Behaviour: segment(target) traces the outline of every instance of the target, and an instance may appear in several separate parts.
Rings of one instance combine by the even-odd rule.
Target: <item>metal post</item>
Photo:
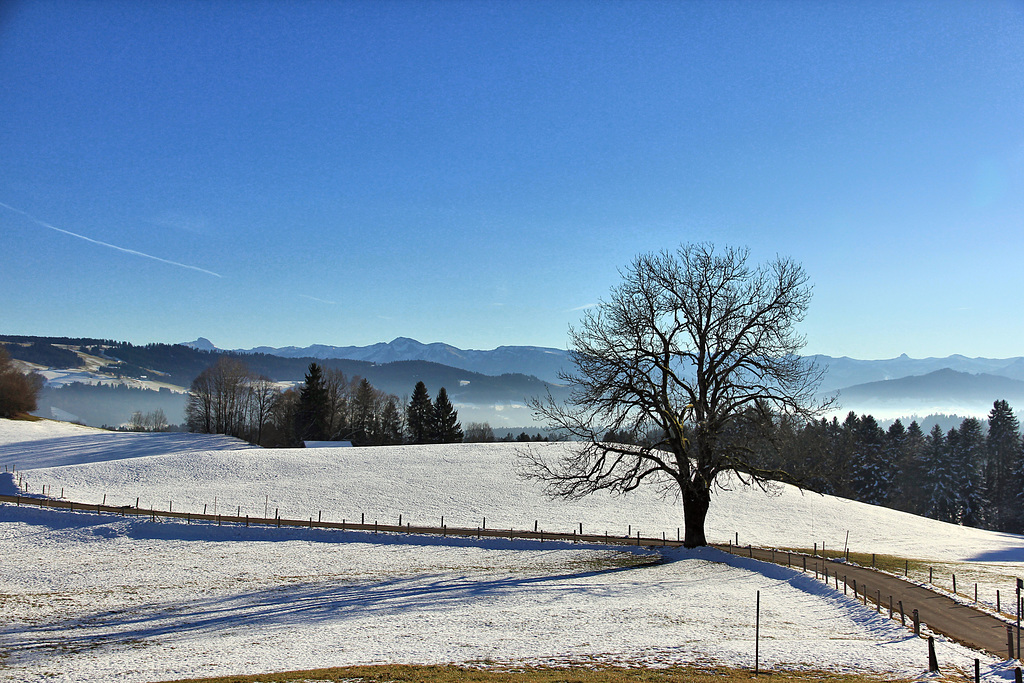
[[[755,636],[755,677],[759,672],[759,626],[760,604],[760,592],[758,589],[756,600]]]

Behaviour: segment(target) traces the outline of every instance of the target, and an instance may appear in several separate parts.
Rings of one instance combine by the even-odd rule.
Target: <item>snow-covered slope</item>
[[[751,666],[754,594],[762,592],[762,666],[812,666],[915,676],[926,664],[924,645],[897,625],[798,572],[708,550],[666,552],[667,564],[637,566],[657,553],[547,542],[477,541],[322,531],[165,523],[0,505],[0,595],[5,596],[0,628],[0,676],[22,680],[143,680],[379,662],[587,662],[649,663],[706,662]],[[351,449],[263,450],[186,435],[125,435],[52,423],[0,422],[0,464],[17,459],[18,474],[34,492],[45,484],[76,500],[117,502],[202,511],[204,505],[224,511],[306,517],[382,519],[455,525],[531,528],[535,518],[544,529],[602,531],[673,535],[681,520],[674,503],[646,490],[624,498],[598,496],[573,504],[545,499],[537,484],[515,476],[516,447],[502,444]],[[853,549],[949,559],[1018,553],[1023,539],[952,526],[782,487],[773,497],[735,485],[716,497],[708,520],[712,539],[785,545],[840,544],[848,528]],[[969,667],[975,654],[940,639],[941,662]],[[565,444],[534,444],[553,454]]]
[[[538,483],[518,477],[518,460],[525,447],[555,456],[570,443],[505,444],[460,444],[364,448],[260,449],[228,437],[214,435],[114,433],[55,422],[19,423],[0,419],[0,466],[17,464],[30,492],[63,489],[67,498],[83,502],[133,503],[139,497],[143,505],[201,512],[205,506],[263,516],[266,507],[292,518],[356,519],[361,515],[393,524],[401,513],[404,521],[420,524],[439,523],[442,515],[449,526],[487,525],[496,528],[532,528],[536,520],[542,529],[570,531],[582,523],[587,533],[674,535],[683,522],[678,502],[650,487],[622,497],[599,494],[574,502],[549,499]],[[725,542],[738,536],[740,544],[841,548],[848,540],[852,550],[940,561],[996,559],[1024,561],[1024,537],[958,526],[844,499],[807,492],[782,484],[767,493],[725,477],[708,514],[708,540]]]

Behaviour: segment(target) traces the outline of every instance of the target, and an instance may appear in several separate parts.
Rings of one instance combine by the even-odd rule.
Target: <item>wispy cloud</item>
[[[124,253],[149,259],[173,266],[203,273],[219,278],[224,277],[215,272],[195,266],[174,261],[131,249],[98,240],[54,226],[34,217],[26,212],[1,202],[0,206],[23,216],[38,225],[60,233],[74,237],[90,243],[109,248]]]
[[[324,299],[304,294],[298,294],[299,297],[314,301],[320,303],[331,305],[337,305],[337,302]]]

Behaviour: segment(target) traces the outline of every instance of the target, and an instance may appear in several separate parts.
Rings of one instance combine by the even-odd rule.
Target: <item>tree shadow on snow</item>
[[[587,579],[604,575],[641,572],[659,561],[655,559],[652,564],[581,571],[534,577],[475,578],[448,574],[423,574],[379,580],[329,581],[280,585],[213,598],[131,606],[122,610],[100,611],[70,620],[44,625],[0,626],[0,643],[8,653],[31,657],[95,647],[124,645],[149,639],[218,632],[233,629],[270,628],[292,625],[310,625],[372,619],[351,624],[354,629],[392,617],[404,618],[411,614],[421,615],[462,609],[471,601],[500,599],[507,596],[539,602],[565,597],[570,591],[574,600],[585,601],[590,594],[603,595],[607,587],[587,584]]]
[[[10,443],[0,445],[0,463],[12,465],[23,470],[98,462],[185,452],[216,450],[236,450],[256,448],[244,442],[219,435],[208,435],[185,433],[160,433],[108,432],[99,430],[94,434],[75,436],[62,436],[54,438]]]

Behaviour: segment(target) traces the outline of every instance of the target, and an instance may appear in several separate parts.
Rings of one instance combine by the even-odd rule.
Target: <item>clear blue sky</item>
[[[473,348],[518,345],[565,346],[567,326],[619,280],[618,270],[636,254],[700,240],[751,247],[757,261],[785,254],[805,265],[816,291],[803,331],[809,352],[860,357],[1024,354],[1024,2],[456,2],[112,2],[86,2],[5,2],[0,7],[0,328],[4,333],[104,337],[141,343],[186,341],[204,335],[224,349],[260,345],[367,344],[403,336]]]

